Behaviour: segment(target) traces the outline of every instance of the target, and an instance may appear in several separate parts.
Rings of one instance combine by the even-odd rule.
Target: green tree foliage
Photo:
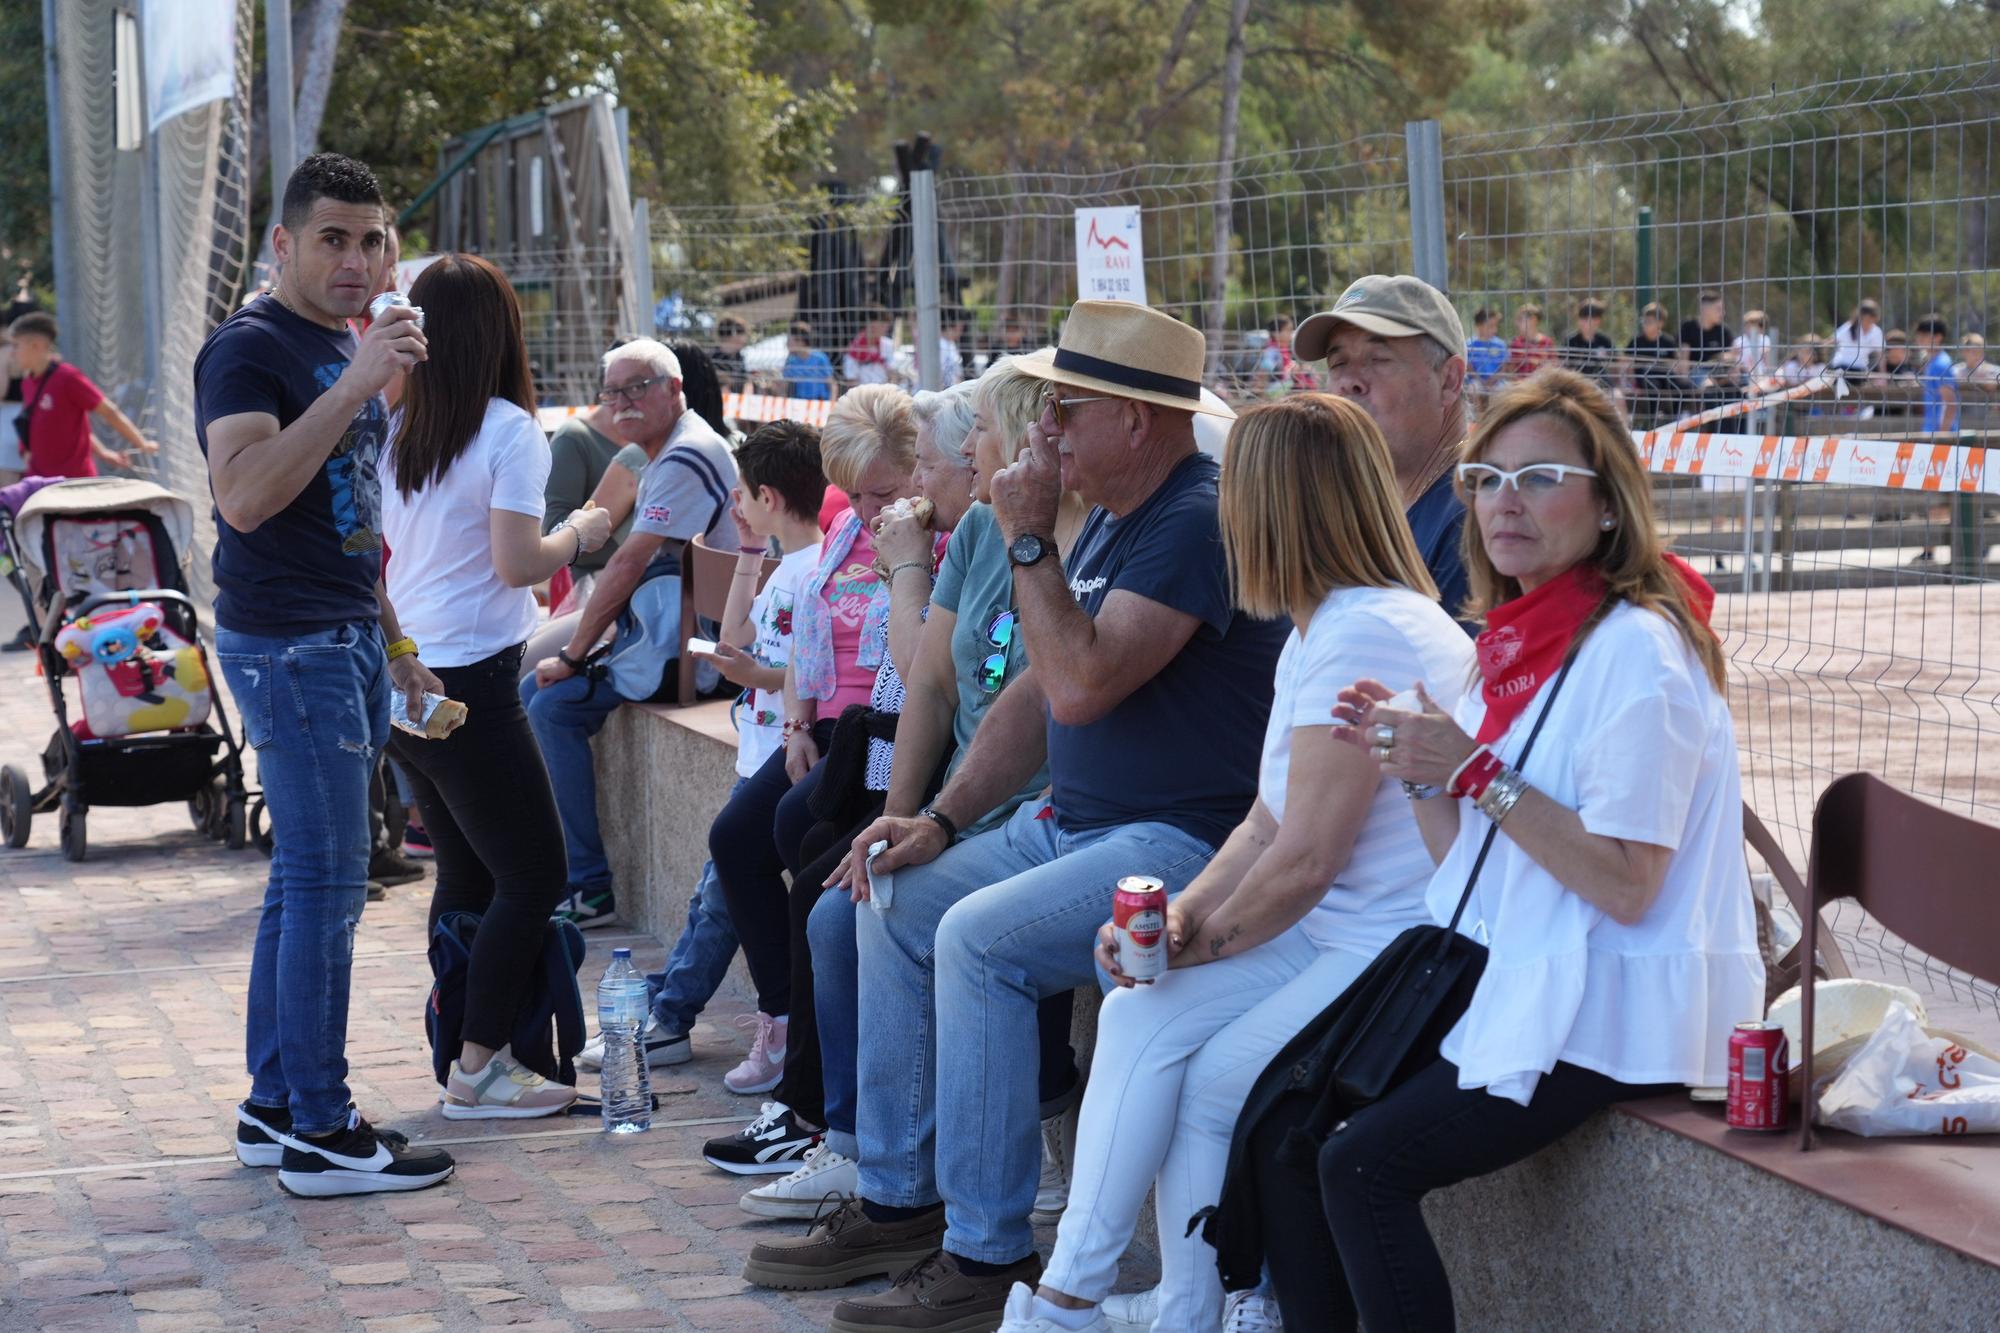
[[[50,244],[49,170],[44,63],[40,6],[23,3],[0,4],[0,143],[5,143],[6,185],[0,189],[0,281],[0,302],[9,298],[23,269],[34,286],[46,288],[53,282]]]
[[[481,0],[354,0],[320,143],[371,162],[394,197],[411,199],[437,173],[440,147],[449,136],[589,92],[612,92],[630,115],[636,189],[655,198],[725,203],[762,197],[823,169],[834,129],[849,109],[848,87],[838,77],[798,90],[765,70],[764,30],[739,0],[540,0],[524,5],[494,5]]]

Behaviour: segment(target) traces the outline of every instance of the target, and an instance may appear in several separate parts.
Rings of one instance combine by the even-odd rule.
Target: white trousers
[[[1153,985],[1114,991],[1104,1002],[1079,1125],[1069,1200],[1042,1284],[1071,1296],[1099,1304],[1111,1291],[1149,1184],[1155,1186],[1162,1273],[1157,1330],[1215,1333],[1221,1329],[1223,1298],[1213,1250],[1198,1234],[1186,1235],[1190,1216],[1219,1199],[1235,1123],[1251,1087],[1276,1052],[1339,995],[1372,960],[1372,953],[1320,948],[1298,926],[1243,955],[1171,971]]]

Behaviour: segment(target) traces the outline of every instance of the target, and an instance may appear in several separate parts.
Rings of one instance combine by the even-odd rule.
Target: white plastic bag
[[[1944,1135],[2000,1132],[2000,1063],[1943,1037],[1929,1036],[1906,1005],[1892,1004],[1872,1037],[1852,1056],[1819,1099],[1819,1123],[1863,1136]]]

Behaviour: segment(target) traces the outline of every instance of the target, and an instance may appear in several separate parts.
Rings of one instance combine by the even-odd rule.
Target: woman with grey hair
[[[892,658],[905,674],[886,798],[874,808],[890,815],[915,815],[964,755],[979,722],[999,694],[1029,667],[1017,636],[1011,567],[990,503],[992,477],[1014,461],[1041,412],[1046,383],[1022,372],[1005,357],[979,378],[942,393],[919,395],[915,409],[920,425],[915,480],[953,528],[934,582],[897,563],[893,606],[929,603],[914,658],[892,643]],[[1033,1216],[1038,1223],[1054,1222],[1067,1203],[1064,1121],[1079,1084],[1069,1040],[1072,996],[1066,992],[1039,1007],[1045,1160]],[[742,1202],[755,1215],[811,1218],[825,1194],[853,1194],[858,1170],[851,1141],[830,1135],[792,1175],[752,1191]],[[831,890],[814,907],[810,933],[851,935],[868,834],[857,827],[849,856],[822,879]],[[1072,491],[1062,498],[1055,534],[1060,551],[1068,553],[1088,508]],[[991,827],[1048,786],[1045,767],[974,829]],[[821,1034],[857,1030],[858,1019],[851,1008],[845,1013],[818,1012]],[[891,521],[876,539],[885,562],[898,538]],[[845,1052],[852,1044],[837,1035],[822,1047]],[[829,1087],[837,1075],[829,1058]]]

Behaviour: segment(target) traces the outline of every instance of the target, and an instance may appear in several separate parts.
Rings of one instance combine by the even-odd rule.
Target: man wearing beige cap
[[[1367,275],[1350,284],[1330,310],[1310,316],[1293,336],[1294,356],[1303,361],[1327,359],[1327,389],[1361,406],[1382,430],[1391,451],[1406,510],[1421,555],[1439,589],[1443,608],[1459,617],[1468,592],[1460,551],[1464,506],[1454,486],[1453,467],[1467,430],[1465,339],[1460,317],[1442,292],[1410,275]]]
[[[994,508],[1014,565],[1015,633],[1032,664],[990,705],[958,770],[919,816],[880,819],[855,841],[857,865],[876,840],[889,842],[873,871],[895,870],[893,903],[857,909],[839,892],[823,896],[811,920],[812,951],[854,949],[858,965],[815,967],[816,977],[851,977],[857,996],[817,994],[818,1005],[859,1004],[859,1193],[801,1238],[767,1241],[753,1249],[744,1276],[763,1285],[805,1290],[902,1273],[888,1293],[843,1301],[832,1316],[836,1330],[968,1329],[999,1324],[1010,1286],[1039,1280],[1030,1216],[1040,1160],[1036,1008],[1042,998],[1094,982],[1093,943],[1119,877],[1144,873],[1178,893],[1206,864],[1253,803],[1276,663],[1289,623],[1252,620],[1234,611],[1219,533],[1217,462],[1196,449],[1193,415],[1231,413],[1200,395],[1206,344],[1198,331],[1142,305],[1081,301],[1073,308],[1058,347],[1016,362],[1048,383],[1043,413],[1026,451],[993,481]],[[961,841],[958,835],[1023,784],[1047,758],[1050,799],[1025,803],[1003,826]],[[1067,487],[1095,505],[1067,559],[1054,546],[1058,499]]]

